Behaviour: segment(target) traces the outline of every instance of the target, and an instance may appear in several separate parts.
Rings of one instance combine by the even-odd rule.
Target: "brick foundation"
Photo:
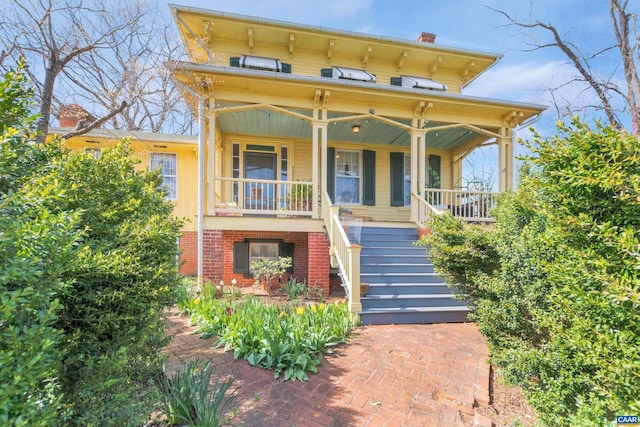
[[[256,281],[251,277],[247,277],[233,272],[233,244],[248,239],[272,239],[294,244],[294,270],[292,276],[300,280],[305,280],[310,287],[318,287],[328,296],[330,288],[329,283],[329,242],[327,233],[285,232],[261,232],[204,230],[204,253],[203,272],[204,280],[217,283],[222,279],[226,285],[236,279],[238,286],[251,286]],[[197,232],[184,232],[180,238],[181,258],[181,266],[180,273],[184,275],[197,275]]]
[[[192,231],[190,232],[183,232],[180,238],[180,275],[193,276],[197,275],[197,232]]]

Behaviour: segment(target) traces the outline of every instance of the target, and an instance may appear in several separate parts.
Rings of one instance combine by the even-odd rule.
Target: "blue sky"
[[[502,9],[523,21],[534,19],[554,24],[562,35],[574,42],[587,56],[615,43],[607,0],[435,0],[409,1],[343,0],[272,0],[266,1],[244,0],[193,0],[189,1],[173,0],[178,4],[331,28],[413,40],[423,31],[436,33],[436,44],[490,52],[504,55],[500,61],[466,88],[464,94],[542,104],[551,107],[535,125],[544,136],[553,133],[557,112],[554,106],[554,97],[558,104],[585,105],[597,103],[596,95],[582,84],[562,85],[575,76],[575,71],[557,48],[547,48],[528,52],[534,40],[542,44],[550,40],[545,33],[525,35],[523,29],[507,25],[507,20],[490,8]],[[598,73],[616,76],[622,84],[619,55],[613,50],[596,63]],[[593,120],[596,116],[592,111],[582,115],[588,120]],[[522,130],[518,135],[528,139],[528,131]],[[561,87],[551,95],[549,87]],[[640,5],[635,4],[635,11],[640,11]]]

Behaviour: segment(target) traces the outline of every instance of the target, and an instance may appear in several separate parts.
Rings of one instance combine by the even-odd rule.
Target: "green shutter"
[[[402,82],[402,78],[400,77],[391,77],[390,80],[390,85],[399,86],[401,86],[402,85],[401,80]]]
[[[365,150],[363,152],[363,205],[371,206],[375,206],[376,180],[375,181],[376,169],[376,155],[375,151]]]
[[[240,274],[249,274],[249,242],[235,242],[233,246],[233,272]]]
[[[292,261],[291,267],[289,267],[286,271],[287,273],[292,274],[293,274],[294,259],[294,244],[292,243],[286,242],[282,242],[280,243],[279,252],[279,256],[282,257],[290,257]]]
[[[405,157],[404,153],[392,152],[390,159],[390,182],[391,206],[404,206],[404,157]]]
[[[429,161],[428,159],[429,167],[428,174],[429,188],[441,188],[441,156],[437,155],[429,155]]]
[[[321,76],[323,77],[327,77],[331,78],[333,74],[333,72],[332,68],[323,68],[325,69],[321,69]]]
[[[326,190],[329,196],[332,203],[335,203],[335,148],[329,147],[327,150],[327,175]]]
[[[282,68],[282,73],[291,73],[292,71],[292,69],[291,64],[285,63],[283,63],[281,64]]]
[[[233,67],[240,67],[240,57],[230,57],[230,66]]]

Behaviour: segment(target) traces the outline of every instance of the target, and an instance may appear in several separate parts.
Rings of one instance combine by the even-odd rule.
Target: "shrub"
[[[509,381],[521,385],[545,425],[605,425],[617,414],[638,413],[640,409],[640,310],[638,246],[640,239],[640,145],[637,138],[611,128],[599,126],[594,130],[576,120],[571,127],[559,124],[560,135],[547,141],[537,136],[529,148],[533,154],[527,158],[517,193],[502,196],[494,213],[497,221],[494,231],[483,232],[450,219],[439,219],[433,223],[431,236],[427,239],[439,270],[471,300],[480,329],[488,338],[492,362],[500,367]],[[486,258],[493,258],[495,265],[484,263]]]
[[[0,144],[0,318],[2,340],[0,344],[0,423],[4,425],[139,425],[146,421],[160,397],[159,381],[163,358],[159,350],[168,342],[162,312],[173,296],[172,286],[177,282],[177,238],[181,222],[171,218],[172,208],[158,189],[160,181],[158,174],[138,170],[126,142],[105,151],[100,159],[66,150],[57,141],[37,146],[33,141],[33,118],[24,117],[31,92],[19,89],[25,82],[14,75],[7,75],[0,85],[0,104],[15,106],[9,111],[0,112],[3,135]]]
[[[264,284],[269,295],[271,294],[272,281],[277,278],[280,279],[292,265],[292,261],[291,257],[278,257],[276,260],[272,259],[264,258],[257,261],[253,261],[250,266],[257,284],[263,283]]]
[[[53,184],[31,189],[28,183],[36,176],[47,172],[47,150],[29,143],[29,127],[35,118],[28,116],[32,90],[25,86],[25,78],[20,64],[17,70],[8,72],[0,83],[0,198],[0,426],[45,426],[53,424],[61,404],[59,371],[64,353],[61,347],[64,337],[57,323],[62,307],[56,296],[70,283],[59,276],[60,272],[68,267],[77,250],[77,245],[82,233],[77,229],[78,217],[76,213],[59,211],[54,207],[65,195]]]

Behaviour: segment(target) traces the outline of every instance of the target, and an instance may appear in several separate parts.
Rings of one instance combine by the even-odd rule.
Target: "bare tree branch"
[[[67,139],[75,136],[84,134],[92,130],[100,127],[114,116],[120,113],[127,107],[127,103],[124,100],[119,107],[100,119],[94,121],[86,126],[68,133],[62,136],[63,139]]]

